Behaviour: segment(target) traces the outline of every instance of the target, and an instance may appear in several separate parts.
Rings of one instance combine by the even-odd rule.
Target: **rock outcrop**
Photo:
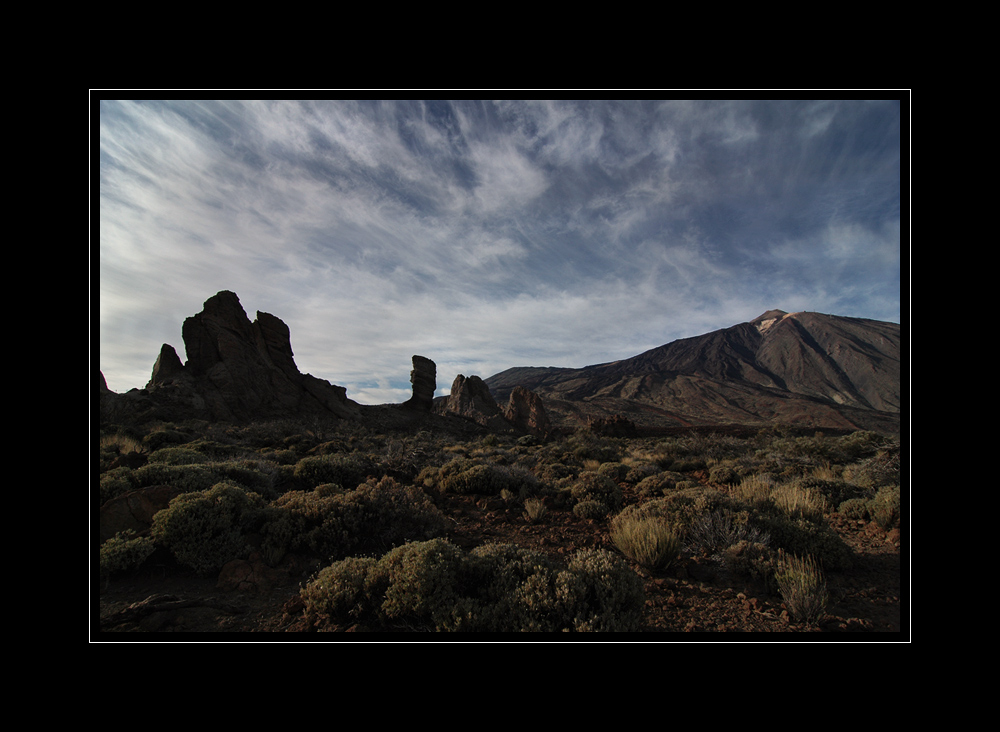
[[[408,408],[428,412],[432,410],[436,388],[436,364],[431,359],[415,354],[412,358],[412,368],[410,378],[412,389],[412,397],[403,405]]]
[[[537,394],[521,386],[517,386],[511,392],[508,403],[503,412],[504,418],[517,429],[534,435],[545,440],[552,435],[553,429],[541,399]]]
[[[154,365],[150,381],[144,390],[133,390],[123,395],[101,392],[102,411],[125,412],[144,417],[173,419],[198,418],[220,421],[243,421],[317,415],[330,415],[345,419],[357,418],[360,406],[346,397],[346,389],[308,374],[301,374],[295,364],[287,325],[272,314],[257,311],[257,320],[250,321],[234,292],[223,291],[206,300],[203,311],[183,321],[182,335],[188,360],[183,364],[172,346],[164,343]]]
[[[539,396],[525,388],[517,388],[511,392],[507,406],[503,409],[494,399],[486,382],[476,375],[466,377],[460,373],[453,382],[449,397],[437,401],[435,411],[444,415],[457,416],[474,422],[493,432],[525,432],[544,439],[553,436],[552,428]]]

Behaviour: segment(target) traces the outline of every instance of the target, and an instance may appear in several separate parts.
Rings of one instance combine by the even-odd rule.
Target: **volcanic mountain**
[[[579,368],[514,367],[484,379],[495,399],[503,401],[514,387],[521,386],[539,394],[552,421],[564,427],[584,423],[593,418],[623,417],[645,427],[679,427],[697,425],[749,425],[782,424],[802,427],[864,429],[898,434],[901,408],[900,361],[900,324],[816,313],[771,310],[752,320],[700,336],[675,341],[627,359]]]

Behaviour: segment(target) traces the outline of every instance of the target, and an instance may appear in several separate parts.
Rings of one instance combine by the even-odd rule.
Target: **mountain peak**
[[[779,309],[771,309],[749,322],[756,327],[758,331],[762,333],[773,325],[789,315],[787,312]]]

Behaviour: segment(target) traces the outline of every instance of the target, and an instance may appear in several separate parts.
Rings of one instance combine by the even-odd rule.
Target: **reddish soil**
[[[819,635],[794,640],[908,641],[908,628],[902,616],[902,574],[899,531],[883,532],[874,526],[832,516],[833,525],[856,554],[856,566],[848,573],[832,573],[826,576],[830,597],[827,616],[817,625],[797,624],[784,609],[781,598],[730,573],[718,559],[683,554],[671,569],[657,576],[635,567],[646,580],[646,621],[640,641],[722,639],[717,636],[672,636],[676,633],[810,633]],[[299,588],[317,567],[288,565],[271,573],[270,586],[263,591],[226,589],[215,579],[200,578],[174,565],[150,562],[133,576],[115,579],[99,592],[99,631],[91,637],[98,641],[125,640],[138,641],[175,639],[160,632],[202,633],[195,640],[274,640],[256,634],[297,632],[294,641],[313,631],[352,632],[360,628],[307,627],[298,598]],[[551,508],[539,523],[530,523],[518,508],[508,506],[499,498],[441,495],[438,506],[456,522],[447,538],[466,549],[487,542],[507,542],[562,557],[586,547],[614,548],[609,538],[607,520],[596,521],[579,518],[567,509]],[[350,637],[355,640],[375,640],[375,634],[360,632]],[[742,635],[739,640],[779,639]],[[392,639],[409,640],[404,633]]]

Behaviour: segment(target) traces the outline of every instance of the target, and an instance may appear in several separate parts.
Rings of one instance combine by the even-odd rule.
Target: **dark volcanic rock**
[[[347,398],[345,389],[308,374],[300,373],[294,362],[288,326],[272,314],[258,312],[256,321],[250,322],[235,293],[223,291],[206,300],[203,311],[183,321],[182,334],[188,359],[183,365],[172,346],[164,344],[154,365],[150,381],[144,390],[132,390],[123,395],[102,395],[102,414],[129,414],[138,419],[174,419],[197,418],[226,421],[244,421],[302,416],[325,415],[348,419],[357,418],[359,405]]]
[[[410,378],[413,392],[411,397],[403,406],[422,411],[431,411],[433,405],[436,388],[436,365],[433,360],[415,354],[412,358],[412,368]]]
[[[553,428],[540,397],[535,393],[521,386],[517,386],[511,392],[508,403],[503,413],[506,420],[518,429],[535,435],[543,439],[551,436]]]
[[[471,420],[491,430],[508,431],[512,427],[504,417],[502,410],[492,396],[486,383],[479,377],[474,375],[466,377],[460,373],[453,382],[449,397],[441,403],[438,409],[440,413],[458,416]]]

